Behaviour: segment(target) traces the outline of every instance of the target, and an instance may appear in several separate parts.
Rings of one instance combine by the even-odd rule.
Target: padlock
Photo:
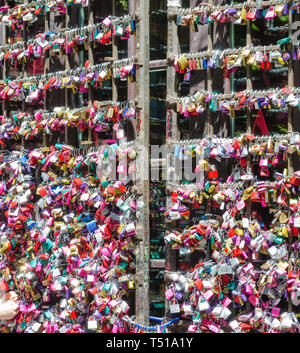
[[[171,314],[175,314],[180,313],[180,307],[176,299],[174,297],[174,300],[173,298],[169,307],[170,308],[170,312]]]

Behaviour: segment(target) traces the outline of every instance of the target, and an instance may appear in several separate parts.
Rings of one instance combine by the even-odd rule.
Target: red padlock
[[[199,291],[200,290],[203,288],[203,284],[202,280],[199,279],[195,281],[195,285]]]
[[[178,195],[175,191],[173,194],[172,192],[172,202],[177,202],[177,199]]]
[[[216,170],[212,170],[208,172],[208,177],[209,179],[213,179],[218,178],[218,171]]]

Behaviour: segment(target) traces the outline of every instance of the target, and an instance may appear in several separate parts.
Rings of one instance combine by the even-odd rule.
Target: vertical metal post
[[[128,40],[128,57],[132,57],[136,55],[136,38],[135,36],[131,36]],[[133,82],[129,85],[128,84],[127,92],[128,100],[134,100],[136,96],[136,84],[137,83]],[[135,13],[136,9],[136,0],[128,0],[128,11],[129,15],[133,15]]]
[[[294,87],[294,72],[293,61],[291,57],[289,61],[288,72],[288,88],[291,88],[290,89]],[[288,132],[291,133],[293,132],[293,107],[289,105],[288,108]],[[292,235],[289,234],[288,241],[289,239],[289,251],[288,270],[291,270],[292,266],[292,252],[293,250],[292,245],[293,239]],[[294,172],[293,163],[293,156],[292,154],[288,154],[288,176],[292,176]],[[293,23],[293,15],[291,10],[289,10],[289,37],[292,37],[293,33],[292,25]],[[293,306],[290,293],[288,293],[288,312],[292,312],[293,310]],[[291,212],[289,207],[289,217]]]
[[[214,33],[213,26],[213,22],[209,22],[208,24],[207,51],[210,55],[213,49],[213,31]],[[212,118],[212,112],[209,108],[207,114],[207,136],[211,139],[214,133]],[[212,69],[208,67],[207,70],[207,88],[208,92],[212,92],[213,90],[213,74]],[[212,212],[212,199],[210,195],[207,204],[206,210],[210,215]],[[209,3],[212,7],[213,5],[213,0],[210,0]],[[207,247],[207,255],[208,257],[209,247]]]
[[[230,47],[233,48],[234,48],[235,44],[235,25],[232,23],[230,23]],[[235,117],[231,117],[230,119],[231,137],[234,137],[235,133]],[[233,92],[235,88],[234,77],[235,77],[234,71],[232,74],[231,72],[231,77],[230,81],[231,85],[230,90],[231,88],[231,92]]]
[[[177,179],[175,173],[175,157],[172,149],[174,145],[172,141],[180,139],[180,132],[177,123],[177,111],[171,107],[169,103],[172,99],[178,97],[179,81],[174,67],[171,60],[173,55],[180,53],[180,44],[178,34],[178,28],[176,24],[174,15],[172,13],[170,8],[168,6],[167,13],[168,26],[167,31],[167,54],[166,91],[167,101],[166,130],[166,142],[168,154],[166,157],[166,208],[170,209],[171,199],[169,193],[172,188],[168,183]],[[178,252],[173,250],[170,246],[166,246],[165,259],[166,262],[165,269],[169,271],[176,271],[177,269]],[[169,301],[165,298],[165,318],[169,308]],[[179,1],[181,7],[181,0],[180,2]]]
[[[166,86],[167,104],[166,127],[166,142],[168,150],[170,153],[166,160],[166,166],[167,174],[166,187],[168,187],[168,182],[173,181],[176,177],[175,173],[170,171],[175,167],[175,162],[174,155],[171,151],[171,149],[174,145],[173,140],[180,140],[180,132],[178,128],[177,119],[177,114],[176,110],[171,107],[170,102],[173,99],[179,97],[179,81],[178,76],[175,69],[173,65],[172,57],[180,52],[180,44],[178,34],[178,28],[175,22],[175,17],[172,13],[170,7],[167,10],[168,27],[167,32],[167,59]],[[167,200],[167,208],[169,204],[168,197]],[[166,257],[166,261],[168,261],[167,256]],[[180,3],[181,6],[181,0]]]
[[[88,55],[89,65],[92,66],[94,65],[93,49],[93,45],[92,41],[89,40]],[[93,25],[94,23],[94,18],[93,11],[91,8],[91,2],[89,2],[88,11],[88,23],[89,25]],[[93,105],[92,104],[93,98],[93,90],[91,86],[89,86],[88,91],[88,98],[89,106]],[[88,140],[92,142],[93,141],[92,130],[89,126],[88,131]]]
[[[84,10],[83,6],[80,6],[79,15],[79,27],[83,27],[84,25],[85,17]],[[84,63],[84,51],[82,50],[80,51],[79,52],[79,67],[83,67]],[[79,99],[79,107],[82,107],[83,105],[83,93],[80,92],[78,95]],[[82,131],[79,130],[78,133],[78,137],[79,147],[82,143]]]
[[[1,44],[6,44],[6,26],[3,22],[0,27],[2,31],[2,37]],[[6,99],[3,99],[2,102],[2,112],[3,116],[7,117],[7,106]],[[4,60],[2,68],[2,79],[4,80],[6,77],[6,61]],[[8,4],[7,3],[7,1],[4,1],[4,5]]]
[[[49,50],[46,54],[44,68],[44,74],[46,74],[49,70],[50,63],[49,54]],[[44,6],[44,12],[45,10],[44,17],[44,24],[45,32],[49,32],[48,13],[47,14],[46,9]],[[46,90],[44,93],[44,110],[47,110],[48,102],[48,94]],[[47,146],[47,135],[44,128],[43,133],[43,147]]]
[[[136,269],[137,273],[136,300],[136,320],[144,325],[148,325],[149,315],[149,248],[150,244],[149,217],[149,174],[144,170],[139,170],[138,173],[137,187],[139,191],[138,202],[139,200],[137,223],[137,236],[138,242],[136,252]],[[149,152],[149,126],[150,104],[149,81],[149,20],[150,0],[138,0],[137,3],[138,14],[140,19],[137,23],[137,56],[138,60],[137,73],[137,82],[138,104],[141,109],[139,112],[140,116],[140,128],[137,132],[136,147],[140,146],[144,151]],[[148,156],[144,156],[137,151],[139,160],[139,166],[145,165],[148,166]]]
[[[167,80],[166,84],[167,90],[167,104],[173,98],[178,97],[178,89],[179,83],[178,76],[174,67],[172,63],[172,55],[177,55],[180,51],[180,45],[178,35],[178,29],[175,20],[174,16],[171,12],[170,7],[167,10],[168,23],[167,36],[167,71],[166,75]],[[167,128],[166,134],[167,144],[169,139],[173,140],[180,139],[180,132],[177,125],[177,115],[176,111],[172,111],[172,115],[167,114],[166,118],[166,122]]]
[[[207,48],[207,52],[210,53],[213,49],[213,23],[209,21],[208,25],[208,29]],[[209,110],[208,109],[207,116],[207,135],[212,138],[213,134],[212,113],[212,112],[213,111]],[[213,78],[212,74],[212,70],[211,68],[207,68],[207,90],[212,93]],[[213,0],[210,0],[209,3],[212,7],[213,5]]]
[[[251,34],[251,22],[250,20],[246,20],[246,47],[250,47],[252,43]],[[248,64],[246,67],[246,89],[248,90],[252,90],[251,70],[251,68]],[[246,112],[247,116],[246,125],[246,129],[248,134],[251,134],[251,111],[247,107]],[[247,170],[250,171],[251,167],[250,161],[248,160],[247,166]],[[249,0],[248,2],[250,6],[253,0]]]
[[[27,44],[27,24],[26,21],[23,25],[23,28],[22,35],[24,43],[24,47],[26,48]],[[24,60],[25,58],[24,56],[23,60],[22,69],[22,76],[23,78],[28,76],[27,73],[27,66]],[[24,98],[22,101],[22,112],[25,112],[26,110],[26,103]],[[25,138],[26,137],[22,136],[21,141],[22,147],[25,147]]]
[[[0,26],[1,34],[2,32],[2,37],[0,36],[1,39],[0,40],[1,45],[5,45],[7,41],[6,36],[6,25],[3,23],[1,23]],[[7,112],[6,108],[7,108],[5,99],[3,99],[2,102],[2,114],[5,118],[7,116]],[[2,68],[2,79],[3,81],[6,77],[6,61],[4,60]],[[5,218],[4,214],[4,210],[2,210],[1,213],[1,221],[3,222]],[[2,172],[1,178],[2,182],[4,179],[4,175]],[[4,6],[8,5],[7,4],[7,1],[5,0],[4,2]],[[5,148],[1,145],[0,149],[4,149]]]
[[[66,32],[68,29],[70,17],[69,14],[69,6],[67,6],[65,18],[65,26]],[[66,49],[65,56],[65,70],[69,70],[70,68],[69,59],[69,55]],[[65,142],[68,146],[69,142],[69,130],[68,126],[66,126],[65,131]],[[68,88],[66,88],[64,89],[65,93],[65,106],[67,109],[68,105]],[[69,39],[68,39],[66,35],[66,41],[67,43]]]
[[[289,61],[288,72],[288,88],[290,88],[290,89],[294,87],[294,72],[293,61],[291,57]],[[288,108],[288,133],[293,132],[293,107],[289,105]],[[291,9],[289,12],[289,36],[292,37],[293,33],[292,25],[293,23],[293,15]],[[292,156],[290,153],[288,160],[288,170],[290,176],[293,172],[294,172],[292,162]]]
[[[252,45],[251,30],[251,23],[253,23],[249,20],[246,20],[246,46],[249,47]],[[252,90],[253,86],[252,87],[251,72],[251,68],[248,64],[246,67],[246,89],[248,90]],[[246,132],[251,135],[251,111],[247,106],[246,111]],[[252,207],[251,200],[248,200],[247,205],[246,211],[245,211],[247,218],[251,218],[251,211]],[[251,166],[251,156],[248,156],[247,161],[247,173],[250,174],[252,169]],[[250,304],[248,300],[246,303],[246,310],[250,310]],[[253,0],[248,0],[249,4],[251,5],[252,1]]]
[[[116,36],[112,36],[112,54],[113,60],[118,60],[118,53],[117,40]],[[116,80],[113,76],[112,79],[112,101],[117,101],[118,99],[117,81]],[[115,0],[112,0],[112,15],[114,18],[116,11],[116,5]]]

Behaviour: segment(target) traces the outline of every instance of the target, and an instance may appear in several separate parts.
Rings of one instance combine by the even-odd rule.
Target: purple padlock
[[[184,81],[186,82],[190,81],[191,75],[190,71],[187,71],[185,75],[184,76]]]
[[[207,67],[210,68],[216,68],[216,66],[210,59],[207,64]]]
[[[257,9],[256,12],[256,19],[260,19],[263,18],[262,11],[262,9]]]
[[[232,8],[231,9],[227,9],[229,10],[227,11],[230,16],[232,16],[236,14],[237,12],[237,10]]]
[[[210,102],[212,98],[212,93],[210,93],[206,96],[205,101],[206,103]]]
[[[284,53],[282,57],[282,58],[286,63],[290,58],[290,54],[288,53]]]
[[[179,301],[182,299],[184,294],[181,292],[176,292],[175,294],[175,298]]]
[[[288,3],[285,3],[284,6],[283,10],[282,15],[285,16],[289,14],[289,8]]]

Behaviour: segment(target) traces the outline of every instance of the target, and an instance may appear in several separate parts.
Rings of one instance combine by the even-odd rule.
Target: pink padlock
[[[112,330],[113,333],[117,333],[119,331],[119,327],[115,324],[114,323]]]
[[[214,295],[214,293],[210,290],[206,291],[203,295],[204,297],[208,302]]]
[[[220,329],[218,325],[214,323],[210,323],[208,326],[208,329],[213,332],[215,333],[219,333],[220,331]]]
[[[222,304],[225,308],[229,306],[231,304],[232,300],[230,298],[226,297],[222,300],[221,304],[222,302]]]
[[[259,166],[262,167],[268,167],[268,159],[261,159],[259,163]]]
[[[108,16],[107,18],[106,18],[101,22],[106,26],[110,26],[111,24],[111,20]]]
[[[136,210],[136,204],[133,199],[132,201],[131,199],[130,204],[130,208]]]
[[[248,284],[246,284],[245,289],[245,293],[248,295],[252,294],[252,287]]]
[[[189,325],[188,330],[188,332],[193,333],[195,333],[197,330],[197,325]]]
[[[253,306],[255,306],[258,302],[258,298],[253,294],[251,294],[248,299]]]
[[[52,217],[51,217],[47,220],[46,224],[49,226],[52,226],[54,222],[54,218]]]
[[[279,317],[279,316],[281,309],[277,307],[273,307],[271,312],[271,316],[276,317],[276,318]]]
[[[27,313],[27,309],[26,305],[22,304],[19,306],[19,308],[20,312]]]
[[[273,8],[270,8],[267,12],[265,18],[266,19],[272,19],[276,17],[276,16],[275,12]]]
[[[249,263],[243,267],[243,271],[246,273],[248,273],[252,268],[253,270],[253,265],[250,263]]]
[[[167,300],[171,300],[174,296],[174,292],[170,289],[168,289],[165,293],[165,298],[166,296]]]
[[[245,259],[249,258],[248,257],[247,254],[243,251],[241,251],[241,256]]]
[[[109,258],[111,254],[110,253],[109,249],[107,248],[102,248],[101,252],[102,254],[103,255]]]

